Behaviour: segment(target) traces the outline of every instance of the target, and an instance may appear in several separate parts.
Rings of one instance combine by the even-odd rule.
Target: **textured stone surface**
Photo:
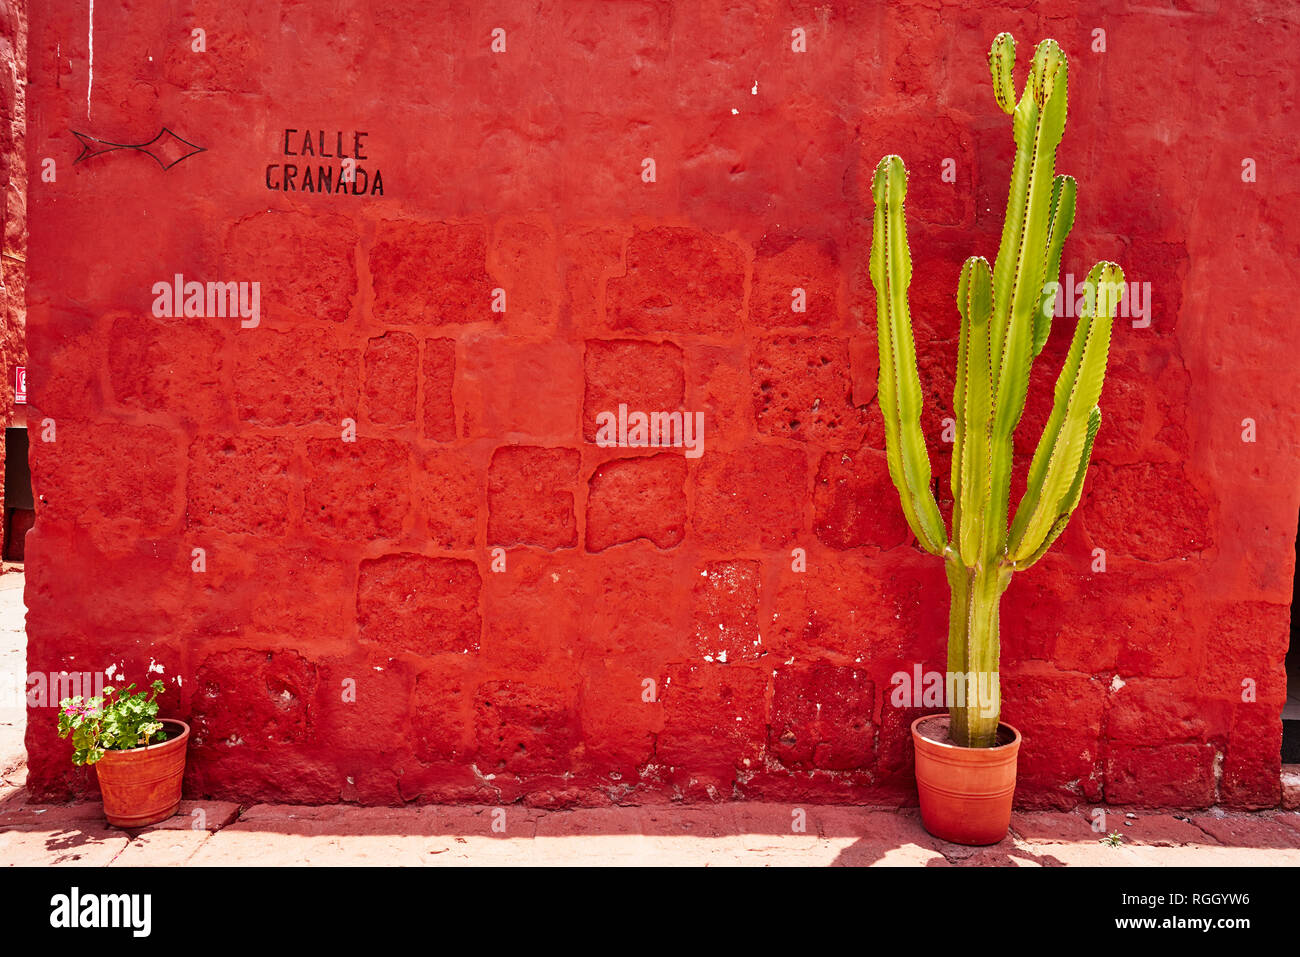
[[[679,544],[684,537],[687,506],[683,484],[686,474],[685,460],[679,455],[665,454],[653,456],[614,460],[599,467],[590,479],[587,503],[587,548],[592,551],[599,551],[616,544],[644,538],[665,549]]]
[[[480,225],[391,221],[380,225],[369,263],[374,290],[374,313],[381,322],[395,325],[434,326],[492,321],[501,315],[491,311],[490,295],[492,286],[486,271],[486,232]]]
[[[25,295],[37,524],[28,537],[29,668],[129,671],[138,680],[151,664],[165,668],[167,710],[195,724],[187,798],[241,802],[605,806],[719,799],[907,805],[915,802],[909,721],[927,708],[896,700],[897,676],[946,667],[947,588],[942,564],[911,541],[884,461],[874,297],[869,279],[870,173],[882,154],[900,152],[910,169],[911,300],[925,410],[921,415],[942,511],[951,507],[945,419],[951,416],[960,264],[970,255],[995,256],[1013,138],[988,89],[987,39],[1014,28],[1023,74],[1034,42],[1054,34],[1070,56],[1070,126],[1056,166],[1079,180],[1079,211],[1061,271],[1077,279],[1099,258],[1114,258],[1149,293],[1151,324],[1116,323],[1103,423],[1082,505],[1047,559],[1016,577],[1002,605],[1004,716],[1023,733],[1018,798],[1023,809],[1054,814],[1097,803],[1239,810],[1295,801],[1278,777],[1298,488],[1292,301],[1296,111],[1284,109],[1296,13],[1274,0],[1237,19],[1212,4],[1180,3],[1178,17],[1143,8],[1108,13],[1107,52],[1095,54],[1075,21],[992,5],[587,4],[580,16],[504,0],[508,53],[493,53],[474,5],[450,4],[434,26],[416,23],[411,3],[346,18],[327,4],[204,3],[209,53],[157,38],[188,36],[186,4],[96,3],[93,89],[84,4],[40,4],[32,12],[29,79],[0,69],[0,157],[9,164],[1,303],[11,318]],[[268,191],[266,164],[282,163],[285,127],[323,126],[324,141],[364,132],[362,164],[383,195]],[[704,451],[597,447],[594,416],[604,410],[703,412]],[[154,282],[260,282],[261,319],[153,317]],[[32,708],[26,736],[35,795],[60,799],[94,791],[85,770],[71,769],[47,708]],[[840,862],[1005,860],[1019,844],[948,860],[915,834],[904,814],[879,822],[888,840],[863,832]],[[1074,321],[1057,317],[1015,438],[1022,475],[1049,408]],[[206,149],[165,170],[138,150],[115,151],[79,162],[71,128],[119,142],[144,142],[164,125]],[[1150,67],[1152,49],[1195,56],[1212,83]],[[1085,838],[1079,860],[1136,859],[1153,847],[1104,848]],[[19,48],[26,28],[1,9],[0,50]],[[21,338],[6,324],[1,411]],[[330,859],[325,830],[285,856]],[[159,845],[159,852],[202,861],[211,843]],[[22,156],[33,173],[53,158],[54,181],[33,176],[24,218]],[[808,25],[809,52],[793,54],[791,28]],[[254,820],[224,830],[255,846]],[[1253,158],[1259,182],[1243,182],[1243,158]]]
[[[480,623],[478,598],[481,581],[477,567],[471,561],[435,558],[409,554],[398,554],[363,563],[361,567],[357,601],[358,626],[362,640],[375,643],[389,653],[412,652],[423,655],[444,651],[467,653],[478,650]]]
[[[637,232],[628,243],[626,276],[610,280],[607,304],[610,325],[639,332],[666,332],[712,334],[735,332],[741,320],[744,289],[745,263],[739,246],[696,230],[662,227]]]
[[[577,530],[574,509],[574,491],[579,455],[573,450],[513,446],[500,448],[494,453],[487,477],[489,518],[488,537],[491,544],[532,544],[550,548],[572,547],[577,544]]]

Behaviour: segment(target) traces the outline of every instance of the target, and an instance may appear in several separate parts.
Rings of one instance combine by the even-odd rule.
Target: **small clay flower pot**
[[[1004,723],[998,725],[997,746],[989,748],[969,748],[952,743],[948,731],[949,716],[942,714],[917,718],[911,726],[915,750],[915,767],[923,824],[929,833],[944,840],[965,845],[989,845],[1001,841],[1008,832],[1016,780],[1017,760],[1021,737],[1017,729]]]
[[[169,739],[160,743],[128,750],[107,750],[95,767],[103,801],[105,815],[110,825],[122,828],[139,828],[162,821],[173,815],[179,806],[190,729],[186,723],[173,719],[161,719]]]

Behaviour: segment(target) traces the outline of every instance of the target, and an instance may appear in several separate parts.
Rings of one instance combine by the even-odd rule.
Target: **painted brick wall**
[[[32,181],[29,307],[33,423],[47,419],[53,442],[32,433],[38,521],[28,542],[29,670],[164,671],[167,711],[193,723],[189,794],[308,802],[523,801],[539,805],[733,798],[914,801],[907,710],[890,705],[894,674],[944,668],[947,593],[941,565],[911,545],[886,469],[875,385],[874,299],[867,276],[871,169],[891,151],[909,163],[916,324],[934,469],[949,500],[943,418],[950,413],[959,266],[969,254],[995,255],[1012,152],[1010,120],[995,107],[984,57],[994,34],[1013,31],[1025,65],[1038,38],[1056,36],[1071,57],[1071,115],[1058,166],[1080,180],[1079,213],[1062,268],[1081,280],[1094,260],[1111,257],[1150,292],[1149,326],[1119,323],[1087,498],[1052,555],[1014,582],[1003,604],[1005,717],[1025,732],[1019,800],[1028,807],[1086,802],[1275,805],[1298,484],[1294,295],[1298,249],[1294,5],[1261,0],[1233,11],[1199,0],[1164,9],[1064,2],[1047,15],[993,3],[549,2],[318,4],[279,0],[130,2],[32,4],[28,165],[55,160],[57,182]],[[704,453],[598,447],[596,415],[618,409],[704,413]],[[260,282],[260,320],[154,317],[154,283]],[[93,789],[39,707],[29,713],[30,784],[43,797]],[[1032,452],[1073,323],[1060,319],[1034,374],[1019,454]],[[145,144],[164,128],[206,150],[186,157],[180,142],[86,158],[73,131],[118,144]],[[290,152],[360,153],[366,188],[337,193],[338,160],[284,155]]]

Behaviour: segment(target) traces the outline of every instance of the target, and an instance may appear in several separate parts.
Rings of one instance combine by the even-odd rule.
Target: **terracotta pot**
[[[128,750],[108,750],[95,766],[103,801],[105,815],[110,825],[122,828],[139,828],[164,820],[175,813],[181,800],[181,788],[186,759],[186,751],[190,730],[186,723],[173,719],[161,719],[169,740],[145,747]]]
[[[924,826],[929,833],[944,840],[965,845],[985,845],[997,843],[1005,837],[1009,828],[1021,736],[1017,729],[1004,723],[999,723],[997,740],[1007,742],[991,748],[967,748],[951,742],[948,736],[948,714],[926,716],[916,719],[911,726],[915,750],[915,771]]]

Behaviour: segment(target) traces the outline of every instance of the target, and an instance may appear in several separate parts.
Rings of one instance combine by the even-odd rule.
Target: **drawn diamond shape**
[[[164,126],[153,139],[144,143],[136,144],[120,144],[100,139],[76,131],[72,131],[82,146],[82,150],[73,163],[79,163],[92,157],[122,149],[128,149],[143,152],[155,159],[164,170],[168,169],[192,155],[205,149],[189,142]]]

